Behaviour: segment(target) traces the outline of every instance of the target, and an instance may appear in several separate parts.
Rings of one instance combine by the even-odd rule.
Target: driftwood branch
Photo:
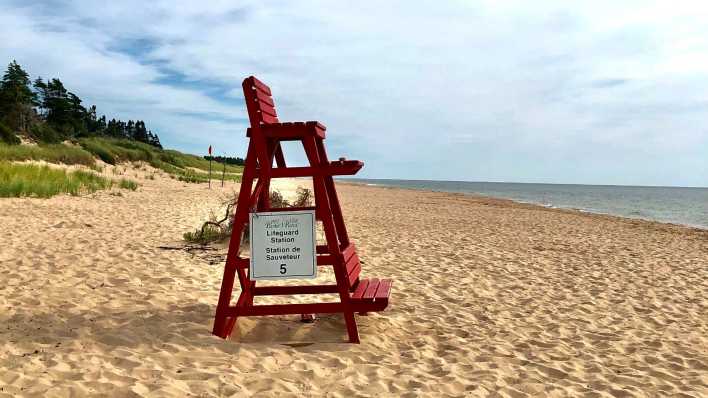
[[[157,246],[157,248],[162,250],[166,250],[185,251],[190,253],[193,251],[215,251],[219,249],[207,246],[199,245],[185,245],[183,246]]]
[[[202,226],[200,230],[200,237],[203,237],[205,232],[205,228],[209,225],[211,225],[218,228],[223,232],[224,231],[224,227],[222,223],[228,220],[230,216],[231,210],[233,206],[233,203],[229,203],[227,206],[225,213],[224,218],[218,221],[205,221]]]

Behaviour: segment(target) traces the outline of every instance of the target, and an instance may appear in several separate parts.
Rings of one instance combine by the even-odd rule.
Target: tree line
[[[209,160],[213,160],[219,163],[225,163],[229,165],[232,165],[243,166],[245,163],[244,159],[239,157],[212,156],[207,155],[203,158]]]
[[[95,136],[101,136],[128,139],[143,142],[162,149],[158,135],[147,128],[143,120],[132,120],[124,121],[115,119],[107,120],[105,115],[98,117],[96,106],[84,107],[80,98],[68,90],[58,78],[44,80],[40,77],[31,82],[29,75],[14,59],[9,65],[0,82],[0,130],[16,131],[29,136],[40,142],[51,143],[60,142],[67,139]]]

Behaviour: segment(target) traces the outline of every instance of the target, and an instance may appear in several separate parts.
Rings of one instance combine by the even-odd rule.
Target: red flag
[[[210,145],[208,149],[208,152],[210,156],[212,153],[212,146]]]

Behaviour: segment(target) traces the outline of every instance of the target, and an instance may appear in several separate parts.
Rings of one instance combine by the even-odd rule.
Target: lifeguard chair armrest
[[[355,169],[357,171],[362,168],[364,164],[362,161],[356,160],[349,160],[342,158],[342,159],[334,161],[330,161],[330,166],[336,167],[338,166]]]
[[[270,178],[284,178],[305,177],[315,175],[337,176],[338,175],[354,175],[363,167],[364,163],[357,160],[340,160],[328,162],[330,163],[323,168],[303,167],[299,167],[273,168],[270,172]],[[255,179],[259,177],[261,172],[260,169],[256,169],[254,175]]]
[[[306,122],[295,122],[275,123],[263,124],[259,126],[260,129],[266,137],[277,138],[283,140],[290,140],[300,139],[304,136],[313,135],[323,139],[325,138],[325,133],[326,127],[317,121],[310,121]],[[247,128],[247,136],[251,137],[252,128]]]

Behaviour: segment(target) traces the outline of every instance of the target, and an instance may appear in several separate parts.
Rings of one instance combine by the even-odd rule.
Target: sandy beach
[[[117,196],[106,191],[83,197],[58,196],[50,199],[0,199],[0,397],[128,396],[321,396],[344,397],[365,396],[634,397],[708,397],[708,231],[657,223],[543,208],[500,200],[451,194],[338,184],[349,233],[358,248],[364,276],[394,278],[390,308],[381,313],[358,317],[362,344],[347,344],[343,319],[335,315],[321,316],[315,324],[302,324],[297,316],[239,319],[239,330],[227,341],[210,335],[223,270],[224,246],[185,250],[182,234],[195,229],[213,211],[221,216],[223,201],[239,187],[231,182],[207,190],[206,184],[187,184],[164,177],[146,178],[152,171],[126,170],[127,176],[141,183],[137,191]],[[279,187],[290,194],[301,181],[289,181]]]

